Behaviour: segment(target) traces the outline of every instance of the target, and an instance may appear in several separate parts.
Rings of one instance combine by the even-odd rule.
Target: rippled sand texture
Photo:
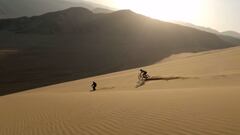
[[[159,78],[148,81],[142,86],[136,89],[136,87],[138,69],[130,70],[66,83],[32,90],[1,97],[0,98],[0,135],[182,135],[240,135],[240,109],[239,105],[240,101],[240,47],[227,49],[200,53],[195,54],[177,55],[149,67],[144,67],[152,77]],[[94,79],[98,84],[98,90],[95,92],[89,92],[89,86]],[[175,78],[169,80],[166,78]]]

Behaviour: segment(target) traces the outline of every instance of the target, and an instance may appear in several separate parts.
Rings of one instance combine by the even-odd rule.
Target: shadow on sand
[[[180,76],[172,77],[162,77],[154,76],[152,77],[147,79],[141,80],[138,81],[136,87],[137,88],[143,86],[146,82],[153,81],[162,81],[160,80],[164,81],[179,80],[194,79],[199,79],[196,77],[178,77]]]
[[[99,90],[108,90],[116,88],[114,87],[103,87],[101,88],[97,89]]]
[[[162,80],[166,81],[175,80],[182,80],[189,79],[193,79],[193,77],[160,77],[154,76],[150,78],[145,81],[153,81]]]

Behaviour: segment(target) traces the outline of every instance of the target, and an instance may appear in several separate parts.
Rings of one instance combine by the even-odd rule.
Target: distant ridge
[[[122,70],[144,66],[155,63],[170,55],[185,52],[196,52],[231,47],[237,44],[221,40],[217,35],[187,27],[160,21],[137,14],[129,10],[125,10],[109,13],[94,13],[86,8],[78,7],[74,7],[65,10],[43,14],[39,16],[15,18],[16,19],[4,19],[0,20],[0,50],[14,50],[15,53],[6,53],[6,51],[0,52],[0,63],[1,61],[0,79],[1,95],[62,82],[74,80],[86,77],[98,75]]]
[[[233,31],[226,31],[221,33],[224,35],[230,36],[240,39],[240,33]]]
[[[240,33],[234,31],[230,31],[220,32],[216,30],[211,28],[207,28],[205,27],[199,26],[189,23],[182,22],[176,21],[174,22],[177,24],[178,24],[189,27],[197,29],[203,31],[215,34],[221,38],[221,39],[234,44],[240,44]]]
[[[0,18],[13,18],[27,16],[33,16],[43,14],[49,12],[55,11],[62,10],[72,7],[82,7],[87,8],[91,10],[100,9],[112,9],[108,7],[103,5],[98,4],[83,0],[72,1],[62,0],[0,0]]]

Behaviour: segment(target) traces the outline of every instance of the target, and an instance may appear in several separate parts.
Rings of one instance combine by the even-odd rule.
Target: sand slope
[[[227,49],[186,55],[183,54],[174,56],[154,65],[143,68],[149,71],[149,74],[157,78],[161,77],[166,78],[182,77],[183,78],[166,81],[164,80],[157,80],[146,82],[143,86],[136,89],[137,75],[138,69],[130,70],[66,83],[32,90],[7,96],[0,97],[0,135],[163,135],[183,135],[187,134],[192,135],[240,135],[240,109],[239,105],[240,99],[240,47]],[[94,80],[99,84],[97,92],[89,92],[89,86],[92,80]]]
[[[75,7],[63,10],[32,17],[0,20],[0,50],[13,49],[19,51],[16,53],[9,53],[3,58],[0,57],[1,68],[0,73],[0,96],[22,91],[70,81],[114,72],[142,66],[151,65],[173,54],[185,52],[198,52],[210,50],[226,48],[236,46],[240,41],[233,41],[228,38],[227,40],[214,34],[183,26],[150,18],[133,12],[129,10],[121,10],[111,13],[97,14],[85,8],[79,7]],[[35,0],[23,0],[26,2]],[[41,0],[46,2],[50,0]]]

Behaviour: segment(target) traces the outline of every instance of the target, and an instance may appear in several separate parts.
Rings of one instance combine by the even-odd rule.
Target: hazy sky
[[[232,30],[240,32],[240,0],[86,0],[110,6],[121,9],[130,9],[136,12],[155,18],[167,21],[172,21],[170,20],[189,22],[194,24],[213,28],[219,30],[219,31]]]

